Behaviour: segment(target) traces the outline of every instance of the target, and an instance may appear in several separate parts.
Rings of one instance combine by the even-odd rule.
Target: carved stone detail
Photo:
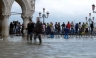
[[[8,18],[12,15],[9,14],[2,14],[2,18]]]
[[[35,0],[32,0],[31,3],[31,10],[35,10]]]
[[[9,18],[11,16],[9,15],[3,15],[4,18]]]
[[[23,20],[27,20],[32,18],[32,16],[25,14],[21,14],[21,18],[22,16]]]
[[[29,19],[31,17],[27,16],[20,16],[24,19]]]
[[[21,17],[24,19],[29,19],[29,16],[24,14],[21,14]]]

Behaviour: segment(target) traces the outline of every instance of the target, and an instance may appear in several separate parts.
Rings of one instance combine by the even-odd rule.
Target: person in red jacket
[[[66,24],[67,28],[69,28],[70,31],[71,25],[69,21],[68,20],[67,26]]]

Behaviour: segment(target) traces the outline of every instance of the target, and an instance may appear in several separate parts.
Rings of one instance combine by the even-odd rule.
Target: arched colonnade
[[[33,17],[31,16],[34,14],[35,10],[35,0],[4,0],[0,0],[0,35],[7,36],[9,36],[9,29],[8,24],[9,18],[11,15],[11,9],[14,2],[15,1],[21,6],[22,11],[21,16],[23,20],[24,28],[26,28],[27,27],[28,19]]]

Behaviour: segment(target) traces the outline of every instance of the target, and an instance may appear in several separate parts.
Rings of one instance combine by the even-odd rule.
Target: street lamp
[[[96,7],[93,3],[92,7],[93,13],[96,13],[95,8]]]
[[[86,17],[85,16],[86,22],[89,22],[89,31],[91,31],[90,28],[90,24],[94,21],[94,17],[91,18],[91,13],[89,13],[89,19]]]
[[[42,18],[43,18],[43,23],[46,23],[44,22],[45,18],[48,18],[49,16],[49,12],[47,11],[45,15],[45,8],[43,8],[43,12],[42,16],[40,11],[39,13],[39,17]],[[47,15],[46,16],[46,14],[47,14]]]

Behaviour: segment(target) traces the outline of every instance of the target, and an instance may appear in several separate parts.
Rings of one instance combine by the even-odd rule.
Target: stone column
[[[24,28],[27,28],[27,24],[29,23],[29,17],[25,16],[22,17],[23,19]]]
[[[27,28],[27,23],[28,25],[29,20],[25,18],[26,19],[23,19],[24,28]]]
[[[2,24],[2,34],[4,37],[8,37],[9,35],[9,25],[8,24],[10,15],[3,15]]]
[[[26,31],[27,25],[29,22],[29,18],[31,17],[27,16],[23,15],[24,16],[21,16],[23,20],[24,28],[24,29],[26,32],[25,34],[24,32],[25,37],[27,35],[27,29]]]
[[[0,34],[2,37],[2,19],[0,19]]]

